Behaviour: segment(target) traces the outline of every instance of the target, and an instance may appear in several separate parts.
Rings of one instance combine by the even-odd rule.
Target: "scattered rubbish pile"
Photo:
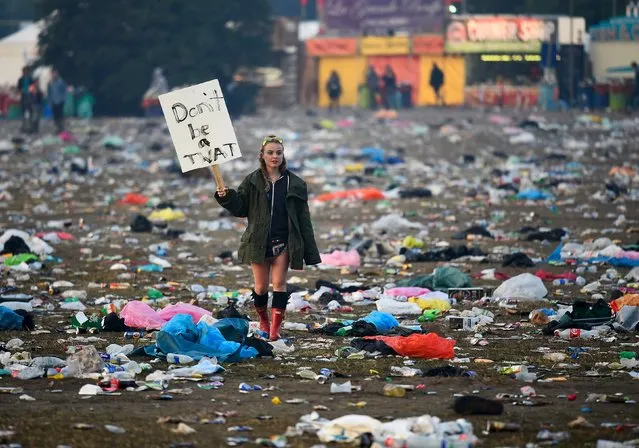
[[[308,183],[310,209],[322,264],[288,274],[289,301],[281,340],[269,341],[253,311],[251,267],[239,264],[237,251],[245,224],[216,205],[213,181],[206,170],[181,174],[163,119],[109,119],[73,124],[65,135],[18,136],[16,123],[0,122],[0,382],[0,447],[39,446],[45,438],[58,446],[77,446],[77,430],[89,446],[108,439],[123,446],[145,437],[152,446],[334,446],[343,443],[368,447],[489,446],[583,444],[605,447],[638,446],[639,420],[636,416],[639,312],[638,119],[630,117],[474,114],[468,111],[416,111],[334,118],[275,111],[234,122],[244,157],[220,166],[226,182],[234,187],[257,163],[251,152],[268,133],[283,137],[288,166]],[[41,424],[40,411],[52,417],[51,424]]]

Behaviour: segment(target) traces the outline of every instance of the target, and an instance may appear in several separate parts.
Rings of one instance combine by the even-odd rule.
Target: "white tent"
[[[15,85],[22,72],[22,68],[36,59],[38,54],[38,37],[45,22],[41,21],[36,23],[31,23],[15,33],[0,40],[0,85],[8,84]]]

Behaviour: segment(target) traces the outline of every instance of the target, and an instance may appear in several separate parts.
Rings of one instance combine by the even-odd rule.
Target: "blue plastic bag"
[[[370,162],[384,163],[385,159],[385,153],[384,149],[367,147],[361,149],[361,155],[369,158]]]
[[[534,200],[542,200],[551,199],[552,195],[549,194],[540,190],[534,189],[524,190],[520,191],[517,195],[517,199]]]
[[[0,306],[0,330],[22,330],[24,318],[10,309],[4,306]]]
[[[373,311],[360,320],[373,324],[377,330],[381,334],[385,334],[392,329],[400,325],[396,318],[392,315],[388,313],[377,311]]]

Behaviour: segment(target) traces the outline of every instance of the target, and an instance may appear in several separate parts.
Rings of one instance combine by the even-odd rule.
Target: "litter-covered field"
[[[0,442],[0,446],[22,447],[259,446],[283,447],[358,446],[366,447],[497,446],[636,446],[639,439],[639,337],[639,222],[638,203],[639,119],[631,117],[435,109],[401,112],[399,119],[378,118],[365,111],[326,117],[275,111],[234,121],[243,157],[220,166],[226,182],[233,188],[257,165],[257,153],[264,134],[282,136],[289,168],[304,178],[309,187],[311,216],[323,264],[289,273],[289,303],[281,340],[270,344],[259,331],[251,300],[252,275],[235,257],[246,221],[230,217],[214,200],[215,184],[208,169],[181,174],[163,119],[117,119],[70,123],[69,133],[22,137],[17,122],[0,122]]]

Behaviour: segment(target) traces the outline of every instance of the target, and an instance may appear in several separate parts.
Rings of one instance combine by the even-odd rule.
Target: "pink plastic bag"
[[[395,287],[397,288],[392,288],[385,291],[385,295],[393,297],[406,297],[408,298],[413,297],[417,297],[427,293],[431,292],[429,289],[416,287]]]
[[[168,322],[171,318],[178,314],[188,314],[192,316],[194,322],[197,324],[202,316],[205,315],[211,316],[211,312],[197,306],[186,303],[180,302],[176,304],[171,304],[167,306],[163,309],[157,312],[157,315],[162,318],[164,322]]]
[[[323,264],[336,267],[348,266],[359,267],[361,264],[361,260],[359,254],[356,250],[346,252],[342,251],[335,251],[330,254],[321,254],[321,259]]]
[[[159,316],[157,312],[147,304],[140,301],[131,301],[126,304],[120,313],[120,317],[124,319],[125,325],[133,328],[158,329],[166,322],[163,318]]]
[[[62,142],[66,143],[69,143],[74,141],[74,136],[68,131],[63,131],[59,134],[59,138]]]

